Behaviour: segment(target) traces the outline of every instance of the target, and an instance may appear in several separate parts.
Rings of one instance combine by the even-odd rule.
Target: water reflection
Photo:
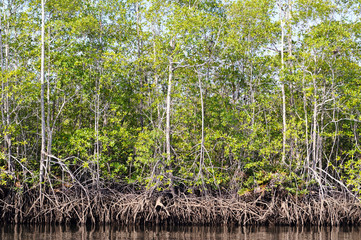
[[[0,239],[5,240],[101,240],[113,240],[117,239],[121,240],[126,239],[132,240],[141,239],[153,240],[154,239],[162,239],[166,240],[175,239],[189,240],[218,239],[222,239],[259,240],[357,240],[361,239],[361,233],[359,227],[263,227],[232,227],[222,226],[212,227],[190,226],[175,227],[161,226],[148,227],[142,226],[121,227],[117,226],[97,226],[99,227],[75,226],[35,225],[4,225],[0,227]]]

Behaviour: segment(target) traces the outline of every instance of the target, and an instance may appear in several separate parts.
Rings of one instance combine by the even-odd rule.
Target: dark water
[[[20,225],[4,225],[0,227],[0,240],[84,240],[88,239],[101,240],[126,239],[162,239],[166,240],[175,239],[193,240],[214,239],[222,239],[259,240],[361,240],[361,232],[359,227],[259,227],[228,227],[224,226],[210,227],[202,227],[198,226],[186,227],[166,227],[162,226],[154,227],[144,227],[140,226],[126,227],[113,227],[109,226],[95,227],[63,226],[56,226],[42,225],[38,226]]]

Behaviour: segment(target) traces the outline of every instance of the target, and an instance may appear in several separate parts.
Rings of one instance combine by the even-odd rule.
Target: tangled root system
[[[2,222],[25,223],[41,223],[45,222],[64,223],[74,222],[79,224],[90,223],[106,223],[129,224],[140,223],[195,224],[231,224],[242,225],[265,224],[300,225],[326,225],[361,224],[361,205],[359,201],[348,199],[342,196],[334,197],[307,196],[297,197],[285,192],[275,190],[245,197],[236,195],[228,196],[193,196],[184,194],[174,195],[161,192],[150,194],[145,191],[140,193],[125,192],[117,190],[105,189],[99,191],[74,188],[69,190],[39,196],[39,190],[33,189],[22,193],[9,191],[1,196],[0,203],[0,217]]]

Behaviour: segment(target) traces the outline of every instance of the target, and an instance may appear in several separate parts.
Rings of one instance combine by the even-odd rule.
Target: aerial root
[[[201,197],[191,196],[183,194],[179,196],[171,196],[161,193],[156,193],[149,197],[148,193],[125,193],[114,191],[90,191],[82,193],[80,189],[75,190],[53,194],[44,194],[42,206],[40,203],[37,191],[28,191],[22,194],[14,192],[10,194],[4,199],[0,200],[0,217],[2,222],[25,223],[35,223],[46,222],[67,223],[74,222],[82,224],[89,223],[118,223],[122,224],[139,223],[199,224],[236,224],[240,225],[263,224],[304,225],[308,224],[323,225],[359,224],[361,220],[361,206],[359,202],[340,198],[325,197],[321,199],[317,197],[303,197],[296,198],[289,194],[275,194],[271,197],[264,196],[247,199],[236,196],[212,197],[213,196]]]

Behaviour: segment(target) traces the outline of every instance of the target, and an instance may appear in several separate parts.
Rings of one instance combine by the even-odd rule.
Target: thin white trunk
[[[325,84],[327,83],[324,83],[322,90],[322,96],[323,96],[321,108],[320,125],[319,129],[320,128],[318,136],[317,152],[318,154],[317,159],[318,161],[319,173],[321,177],[323,175],[322,168],[323,170],[322,161],[323,143],[322,130],[324,126],[324,119],[325,111],[324,107],[326,92],[326,88]]]
[[[281,72],[280,76],[281,82],[282,102],[282,117],[283,125],[282,130],[283,134],[282,149],[282,164],[285,164],[286,146],[286,133],[287,129],[286,122],[286,100],[285,93],[284,74],[284,25],[284,21],[282,15],[282,10],[283,12],[281,5],[283,5],[280,0],[279,4],[280,6],[280,10],[281,30]]]
[[[156,57],[157,53],[156,44],[156,33],[154,25],[152,30],[153,32],[154,41],[153,39],[153,51],[154,59],[153,57],[154,70],[155,88],[153,88],[154,96],[155,100],[159,98],[159,94],[158,89],[159,78],[156,65]],[[162,116],[160,111],[161,107],[159,102],[157,105],[157,121],[155,124],[160,131],[162,127]],[[157,147],[155,152],[154,153],[155,159],[158,154],[158,152],[160,156],[162,152],[161,150],[161,146]]]
[[[168,88],[166,102],[166,152],[168,165],[171,161],[171,151],[170,128],[170,121],[171,101],[171,93],[173,77],[174,70],[173,67],[172,57],[170,57],[169,62],[168,84]]]
[[[1,105],[2,123],[3,127],[5,131],[4,136],[5,147],[7,144],[7,137],[6,124],[7,126],[6,119],[6,113],[5,108],[6,110],[5,104],[6,106],[5,93],[5,85],[4,78],[2,78],[1,81]],[[2,20],[2,16],[0,16],[0,52],[1,69],[2,75],[4,70],[4,66],[3,61],[4,63],[3,54],[3,43],[2,39],[3,31]]]
[[[97,81],[96,91],[95,108],[94,130],[95,132],[95,146],[94,151],[96,167],[96,171],[95,180],[93,176],[94,185],[96,186],[96,189],[99,189],[99,177],[100,179],[99,172],[99,162],[100,158],[99,133],[99,124],[100,106],[99,102],[100,100],[100,96],[99,90],[100,92],[99,86],[99,82]]]
[[[41,184],[42,184],[44,180],[45,170],[46,148],[46,134],[45,113],[45,108],[44,99],[45,91],[44,76],[45,48],[45,38],[44,34],[45,30],[45,5],[44,0],[42,0],[41,3],[42,18],[41,29],[41,74],[40,78],[41,86],[41,149],[40,170],[40,180]]]
[[[155,77],[154,75],[155,81],[155,88],[154,92],[155,98],[157,98],[159,97],[158,90],[158,84],[159,78],[156,67],[154,69],[155,73]],[[162,115],[161,117],[160,108],[161,108],[160,104],[157,104],[157,117],[158,115],[157,121],[158,129],[161,129]],[[156,44],[154,39],[153,43],[153,49],[154,57],[153,62],[154,60],[154,66],[156,66]],[[155,39],[155,31],[154,34],[153,32]]]
[[[287,73],[292,74],[292,61],[290,58],[292,55],[292,23],[291,18],[292,18],[291,14],[292,8],[292,0],[288,0],[287,7],[287,15],[286,19],[287,23],[287,35],[288,55],[288,60],[286,63],[290,69]],[[298,148],[296,142],[297,144],[297,139],[295,136],[294,141],[290,142],[291,149],[290,147],[289,167],[291,167],[293,158],[294,159],[298,159],[296,155],[297,155],[297,150]],[[294,108],[295,103],[293,93],[293,85],[292,81],[289,81],[290,101],[290,108]],[[290,118],[294,117],[294,112],[293,114],[291,110],[290,114]],[[298,161],[297,164],[298,166]]]
[[[314,95],[314,100],[313,119],[313,132],[312,141],[313,145],[312,146],[313,160],[312,169],[315,170],[318,159],[316,158],[318,157],[317,150],[317,114],[318,116],[317,110],[318,112],[317,107],[317,87],[315,78],[313,77]]]
[[[199,173],[199,177],[202,177],[202,170],[204,162],[204,152],[205,148],[204,143],[204,108],[203,95],[203,91],[201,78],[200,76],[198,77],[199,81],[200,101],[201,101],[201,117],[202,115],[201,124],[201,145],[200,160]],[[208,76],[208,71],[207,74]],[[203,179],[202,180],[203,182]]]
[[[7,144],[7,148],[8,152],[7,154],[8,170],[11,174],[13,172],[13,168],[11,158],[11,146],[12,148],[11,133],[9,132],[10,126],[10,107],[9,94],[10,88],[9,84],[9,80],[6,76],[6,84],[5,82],[6,88],[6,96],[5,103],[6,123],[6,131],[5,136]],[[9,45],[7,41],[5,48],[5,70],[6,72],[9,68]],[[8,35],[9,28],[9,24],[6,30],[6,35]]]
[[[304,109],[305,123],[305,136],[306,154],[306,161],[305,166],[307,175],[308,177],[308,167],[310,166],[310,162],[309,158],[310,156],[309,151],[309,147],[308,124],[308,119],[307,106],[307,102],[305,89],[303,89],[303,105]],[[302,80],[303,88],[305,88],[304,75],[303,76]]]
[[[140,28],[140,21],[139,6],[139,2],[137,2],[136,5],[136,10],[137,28],[137,45],[138,63],[138,76],[140,88],[140,91],[142,91],[143,85],[143,72],[141,68],[141,65],[139,61],[141,56],[141,47]],[[144,125],[143,112],[143,108],[144,102],[143,104],[143,99],[141,96],[140,103],[140,115],[139,119],[140,121],[141,129],[143,129]]]
[[[50,125],[51,116],[51,112],[50,95],[50,54],[48,56],[48,67],[47,86],[47,105],[48,103],[47,110],[47,152],[49,156],[50,154],[51,156],[52,140],[52,129]],[[50,172],[51,168],[50,163],[50,158],[48,155],[47,160],[46,165],[47,172]],[[48,49],[48,53],[50,53],[50,27],[49,28],[48,36],[49,42]]]
[[[95,183],[96,189],[99,189],[100,177],[100,155],[101,155],[99,135],[99,123],[101,110],[100,109],[100,94],[101,86],[100,77],[96,81],[96,85],[95,112],[95,117],[94,121],[95,128],[94,126],[95,134],[95,144],[94,153],[95,157],[96,169]],[[97,68],[99,71],[101,77],[102,73],[102,68],[98,60],[98,64]],[[100,33],[100,36],[101,54],[103,49],[102,46],[102,34],[101,35]],[[102,29],[101,28],[101,33],[102,33]],[[93,180],[94,182],[94,177]]]
[[[1,72],[3,73],[4,68],[3,63],[3,38],[2,40],[3,31],[2,20],[2,16],[0,16],[0,62]],[[4,79],[1,79],[1,105],[2,123],[5,128],[5,119],[4,106],[5,90]]]
[[[13,164],[11,158],[11,149],[12,145],[10,129],[10,112],[9,91],[10,91],[9,87],[9,80],[7,76],[6,75],[2,82],[3,97],[2,99],[4,102],[3,114],[4,118],[4,134],[5,148],[7,152],[6,155],[8,168],[8,172],[13,175]],[[8,41],[5,41],[5,65],[3,69],[3,67],[1,68],[7,72],[9,68],[9,45]],[[10,26],[9,20],[8,20],[5,27],[5,36],[9,36],[9,32]],[[4,10],[4,19],[6,20],[7,15],[6,15]],[[11,8],[11,6],[8,7]]]
[[[170,54],[169,58],[168,89],[167,93],[166,108],[166,145],[167,165],[171,167],[171,128],[170,124],[171,106],[171,97],[172,83],[174,75],[174,70],[172,54],[171,56]],[[171,171],[170,170],[167,174],[170,181],[170,186],[169,186],[173,195],[175,194],[174,192],[173,179],[173,175]],[[174,49],[174,43],[172,39],[170,43],[172,49]]]

